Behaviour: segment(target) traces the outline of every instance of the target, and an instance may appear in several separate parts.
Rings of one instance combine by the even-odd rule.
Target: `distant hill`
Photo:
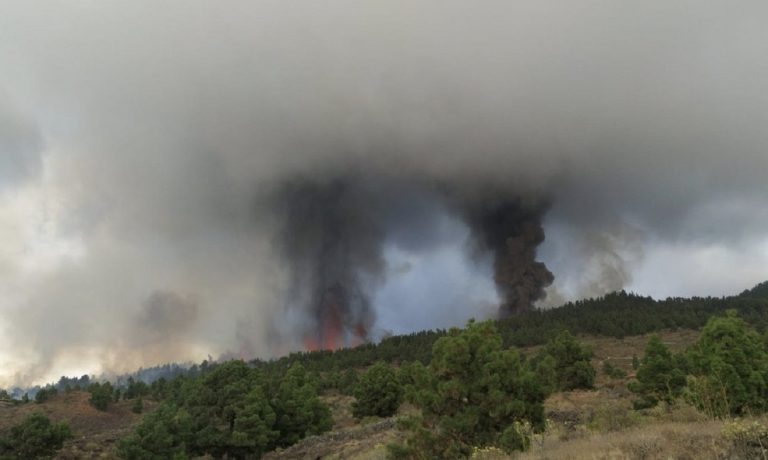
[[[764,299],[768,298],[768,281],[757,284],[757,285],[751,289],[746,290],[741,293],[739,297],[760,298]]]
[[[570,302],[560,307],[547,310],[531,310],[497,322],[497,326],[507,346],[527,347],[541,345],[562,330],[567,330],[576,335],[619,338],[677,329],[697,330],[703,327],[711,316],[724,314],[726,310],[736,310],[741,317],[760,332],[766,331],[768,321],[768,281],[737,296],[721,297],[676,297],[659,300],[623,291],[615,292],[601,297]],[[379,361],[398,363],[409,361],[420,361],[424,363],[430,362],[432,343],[448,331],[439,329],[389,337],[376,344],[365,344],[355,348],[332,351],[298,352],[277,359],[266,361],[257,360],[252,363],[267,370],[271,368],[285,368],[293,362],[300,362],[311,371],[322,372],[327,370],[365,367]]]

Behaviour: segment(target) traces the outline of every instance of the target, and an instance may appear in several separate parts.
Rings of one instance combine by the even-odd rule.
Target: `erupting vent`
[[[317,311],[318,317],[316,322],[318,329],[309,333],[304,340],[305,348],[310,351],[323,350],[334,350],[346,347],[353,347],[364,343],[367,337],[367,328],[361,321],[351,322],[350,317],[348,298],[343,287],[337,284],[327,290],[322,294],[320,304]]]

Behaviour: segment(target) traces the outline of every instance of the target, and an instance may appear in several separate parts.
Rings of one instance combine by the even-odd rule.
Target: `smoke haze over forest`
[[[768,68],[764,56],[768,5],[654,1],[631,4],[592,1],[575,3],[525,0],[513,2],[396,1],[380,2],[187,1],[155,2],[3,2],[0,13],[0,385],[36,382],[66,374],[132,370],[138,366],[228,354],[266,357],[308,347],[348,345],[389,334],[461,324],[471,317],[489,317],[624,288],[655,296],[730,294],[768,278]]]

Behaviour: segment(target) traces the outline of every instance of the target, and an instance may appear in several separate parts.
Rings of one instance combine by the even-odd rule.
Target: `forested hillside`
[[[605,336],[619,338],[666,330],[702,328],[711,316],[733,309],[748,323],[762,332],[768,324],[768,282],[764,282],[736,296],[717,298],[712,297],[672,298],[658,300],[622,291],[597,298],[570,302],[558,308],[526,312],[497,322],[497,326],[505,345],[523,347],[544,344],[562,330],[567,330],[575,335]],[[321,371],[367,366],[379,361],[394,363],[410,361],[430,362],[432,343],[446,334],[446,330],[433,330],[385,338],[377,344],[367,344],[351,349],[294,353],[276,360],[266,361],[257,360],[252,363],[258,367],[268,368],[273,367],[284,368],[295,362],[300,362],[310,371]]]

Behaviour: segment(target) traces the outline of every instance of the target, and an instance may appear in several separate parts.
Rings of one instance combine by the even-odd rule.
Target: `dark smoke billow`
[[[365,340],[375,318],[370,303],[370,292],[383,278],[385,264],[382,251],[383,235],[382,229],[373,212],[374,207],[373,198],[355,181],[347,179],[335,179],[322,183],[299,179],[280,186],[275,196],[275,208],[282,221],[277,237],[279,250],[288,263],[289,283],[287,298],[290,308],[298,308],[304,317],[304,340],[306,348],[315,349],[320,348],[333,349]]]
[[[544,264],[536,260],[536,249],[544,240],[544,230],[540,221],[546,208],[540,205],[526,205],[517,197],[497,202],[476,202],[474,206],[467,206],[463,211],[465,219],[479,248],[491,252],[493,259],[494,282],[501,299],[499,314],[502,318],[532,308],[535,302],[542,299],[546,296],[544,289],[554,281],[554,276]]]
[[[551,284],[554,277],[544,264],[536,260],[536,248],[545,240],[541,220],[547,206],[527,203],[512,193],[500,198],[498,191],[483,198],[481,183],[472,186],[472,199],[461,196],[460,188],[446,182],[432,187],[425,179],[367,175],[344,175],[330,179],[295,178],[275,188],[272,205],[281,222],[277,236],[279,249],[289,268],[288,307],[298,309],[304,321],[304,344],[309,349],[332,349],[355,344],[368,339],[375,319],[371,306],[371,298],[375,289],[383,283],[385,275],[384,245],[388,238],[387,232],[393,229],[406,234],[413,223],[406,217],[415,213],[403,210],[416,201],[432,200],[432,210],[420,210],[431,214],[437,208],[451,212],[468,226],[475,255],[491,255],[495,283],[500,299],[498,313],[501,317],[527,310],[545,296],[544,288]]]

